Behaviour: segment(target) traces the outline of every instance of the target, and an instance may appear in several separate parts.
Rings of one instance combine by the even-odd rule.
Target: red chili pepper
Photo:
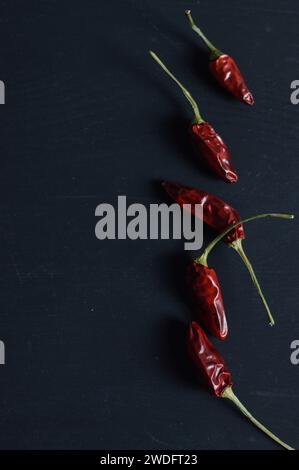
[[[233,58],[226,54],[222,54],[215,59],[210,61],[209,67],[211,72],[218,82],[221,85],[237,98],[247,104],[252,105],[254,104],[254,99],[246,84],[242,75],[238,67]]]
[[[198,34],[208,47],[210,50],[210,71],[221,86],[227,90],[238,99],[243,102],[250,105],[254,105],[254,99],[248,88],[244,79],[237,65],[232,57],[219,51],[207,38],[203,33],[200,28],[196,26],[191,15],[191,11],[187,10],[185,13],[189,21],[191,28]]]
[[[194,119],[190,126],[190,134],[196,152],[199,153],[211,170],[219,177],[226,182],[233,183],[237,182],[238,178],[235,168],[232,164],[230,154],[228,148],[221,138],[210,124],[203,119],[199,111],[198,105],[190,94],[157,56],[157,55],[150,50],[150,55],[175,82],[181,89],[184,95],[191,105],[194,113]]]
[[[205,191],[195,188],[188,187],[175,182],[166,181],[161,184],[169,196],[177,203],[181,206],[189,204],[191,208],[191,213],[199,218],[200,214],[195,213],[195,204],[201,204],[203,209],[202,214],[204,223],[205,223],[220,233],[240,220],[240,216],[235,209],[221,199]],[[238,225],[237,227],[230,231],[224,239],[226,243],[230,244],[236,240],[245,238],[244,229],[242,225]]]
[[[207,259],[209,254],[216,244],[228,234],[232,229],[243,223],[266,217],[293,218],[293,215],[283,214],[261,214],[238,222],[219,235],[207,246],[202,255],[194,260],[188,271],[188,282],[192,290],[196,308],[196,312],[201,322],[206,328],[211,333],[219,339],[224,340],[228,334],[228,330],[220,285],[216,273],[212,268],[208,267]]]
[[[189,352],[193,361],[202,374],[202,377],[205,383],[213,392],[219,398],[225,389],[232,386],[232,382],[231,375],[223,359],[214,347],[202,328],[193,320],[190,324],[188,332],[188,340],[187,344]]]
[[[228,330],[223,301],[220,285],[215,270],[200,263],[194,261],[189,267],[187,274],[187,278],[188,284],[191,288],[193,294],[196,311],[197,316],[208,331],[220,340],[224,340],[228,334]]]
[[[227,182],[233,183],[237,182],[238,178],[236,171],[232,164],[228,148],[221,138],[210,124],[206,122],[201,123],[193,123],[190,128],[191,137],[193,141],[193,145],[196,151],[204,156],[208,164],[215,174],[216,174]]]
[[[204,191],[197,189],[180,185],[182,184],[167,181],[162,183],[164,188],[171,198],[175,200],[180,206],[191,204],[191,213],[200,218],[200,214],[196,213],[193,204],[200,204],[203,208],[202,214],[203,218],[203,222],[219,232],[221,232],[240,221],[240,217],[237,211],[228,204],[219,198]],[[242,241],[245,237],[244,229],[242,223],[228,232],[224,239],[240,256],[247,268],[261,298],[267,312],[269,318],[269,322],[272,327],[275,323],[267,302],[264,296],[258,280],[251,264],[245,253],[242,245]]]
[[[228,369],[223,358],[210,341],[201,327],[194,321],[189,326],[187,341],[188,350],[194,363],[201,373],[201,376],[212,393],[218,397],[229,399],[253,424],[281,446],[289,450],[295,450],[282,441],[252,416],[251,414],[239,400],[233,391],[232,386],[233,384],[231,374]]]

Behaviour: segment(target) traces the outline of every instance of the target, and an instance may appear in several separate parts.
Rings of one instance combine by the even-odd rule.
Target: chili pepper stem
[[[224,391],[222,392],[221,397],[226,398],[233,402],[236,407],[259,429],[267,435],[272,439],[283,447],[288,450],[296,450],[287,444],[286,444],[271,432],[262,424],[255,418],[252,415],[240,401],[234,393],[231,387],[226,387]]]
[[[191,13],[191,10],[187,10],[186,9],[185,14],[193,31],[195,31],[201,38],[210,50],[211,54],[211,59],[215,59],[219,57],[219,56],[223,54],[214,46],[204,34],[200,28],[195,24]]]
[[[271,313],[270,309],[266,300],[264,296],[261,288],[259,283],[252,266],[243,249],[242,243],[242,239],[238,239],[233,242],[230,245],[240,256],[247,268],[250,274],[252,280],[257,289],[258,292],[266,309],[269,318],[269,322],[270,326],[274,326],[275,322]]]
[[[227,229],[216,237],[206,248],[200,257],[196,258],[194,261],[203,265],[208,266],[207,262],[207,258],[209,254],[218,242],[224,238],[232,229],[238,226],[254,220],[270,217],[273,218],[294,219],[295,216],[292,214],[270,213],[261,214],[244,219],[232,225]]]
[[[194,113],[194,122],[198,124],[205,122],[201,116],[198,106],[196,102],[189,92],[182,84],[170,71],[157,55],[152,51],[149,51],[149,52],[151,56],[172,79],[180,88],[182,91],[184,95],[191,105]]]

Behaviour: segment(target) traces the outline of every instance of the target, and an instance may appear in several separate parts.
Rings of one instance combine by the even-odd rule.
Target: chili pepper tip
[[[252,92],[249,92],[243,96],[243,100],[246,104],[251,105],[255,104],[254,103],[254,99],[252,94],[250,93]]]

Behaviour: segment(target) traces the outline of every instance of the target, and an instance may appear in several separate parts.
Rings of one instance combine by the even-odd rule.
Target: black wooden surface
[[[297,212],[299,175],[299,108],[290,104],[290,82],[298,78],[299,50],[299,3],[295,0],[210,1],[150,0],[69,1],[63,0],[18,1],[0,1],[0,78],[6,84],[6,104],[0,107],[1,131],[0,189],[1,245],[0,339],[6,344],[6,365],[0,367],[0,448],[5,449],[145,449],[274,449],[278,447],[245,421],[229,404],[209,395],[195,380],[185,354],[185,328],[192,315],[185,297],[184,270],[190,256],[179,241],[99,241],[94,237],[95,207],[102,202],[116,203],[118,195],[126,194],[129,202],[166,202],[156,183],[166,177],[205,189],[229,201],[245,216],[268,211]],[[230,330],[229,340],[218,345],[233,372],[236,393],[253,413],[289,444],[299,447],[299,366],[290,365],[290,341],[299,338],[298,265],[298,239],[299,217],[294,222],[260,221],[247,227],[246,250],[258,273],[278,324],[272,329],[267,326],[266,315],[246,272],[236,254],[223,245],[210,257],[222,282]],[[203,171],[190,149],[185,130],[192,113],[178,90],[147,55],[148,48],[160,54],[199,101],[202,112],[229,144],[240,179],[237,185],[226,185]],[[183,13],[187,7],[218,47],[234,56],[247,79],[257,103],[251,109],[230,98],[212,83],[206,69],[206,50],[188,26]]]

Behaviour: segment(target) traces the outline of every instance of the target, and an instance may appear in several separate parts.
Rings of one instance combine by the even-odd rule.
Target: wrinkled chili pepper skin
[[[237,65],[233,59],[228,54],[222,54],[215,59],[211,60],[209,66],[211,72],[218,82],[221,85],[233,95],[242,102],[250,105],[254,105],[254,99],[248,88],[244,79]]]
[[[223,301],[220,285],[215,271],[211,268],[195,262],[193,262],[189,267],[187,273],[187,281],[193,293],[194,301],[197,317],[209,332],[219,339],[224,340],[228,334],[228,330]]]
[[[203,222],[211,227],[221,233],[230,226],[235,224],[241,220],[237,211],[228,204],[219,198],[199,189],[181,185],[180,183],[166,181],[162,183],[162,185],[166,192],[174,201],[182,207],[185,204],[191,204],[191,213],[196,216],[202,216],[196,212],[194,204],[201,204],[203,209],[202,214]],[[238,239],[244,239],[245,235],[243,226],[242,224],[232,229],[225,237],[224,241],[229,244]]]
[[[194,363],[200,371],[208,388],[219,398],[225,389],[232,386],[232,382],[231,375],[222,357],[214,347],[201,327],[194,321],[189,326],[187,341],[188,350]]]
[[[195,151],[203,157],[206,163],[216,175],[226,182],[232,183],[236,183],[238,179],[238,176],[236,171],[232,164],[229,151],[226,145],[210,124],[206,122],[194,123],[190,126],[190,133]]]

